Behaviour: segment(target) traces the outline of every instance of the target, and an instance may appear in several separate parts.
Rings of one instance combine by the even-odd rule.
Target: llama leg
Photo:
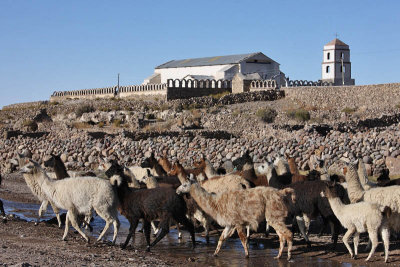
[[[116,240],[120,225],[120,221],[119,221],[118,217],[116,217],[113,222],[114,233],[112,243],[112,245],[115,245]]]
[[[151,225],[147,220],[143,220],[143,225],[144,233],[146,240],[147,245],[149,248],[150,244],[150,239],[151,229]]]
[[[265,237],[268,237],[269,236],[270,228],[268,221],[266,221],[266,226]]]
[[[179,222],[176,221],[176,225],[178,233],[178,239],[182,239],[182,233],[180,227]]]
[[[195,231],[194,226],[190,220],[184,215],[180,215],[173,219],[177,220],[176,221],[178,227],[180,222],[181,223],[186,227],[189,232],[191,236],[192,244],[193,248],[195,248]]]
[[[216,257],[219,252],[224,241],[228,238],[234,233],[235,229],[234,227],[230,226],[226,226],[221,235],[219,239],[217,247],[214,253],[214,257],[215,255]]]
[[[157,234],[159,230],[156,226],[154,222],[155,221],[151,221],[151,226],[153,230],[155,236]],[[144,219],[143,221],[143,230],[144,228]]]
[[[311,219],[306,215],[308,214],[303,214],[303,218],[305,226],[306,234],[308,235],[310,225],[311,221]]]
[[[204,230],[205,228],[205,233],[206,243],[209,243],[209,237],[210,221],[208,219],[204,219],[203,226]]]
[[[148,246],[146,250],[149,251],[150,251],[150,247],[152,247],[156,245],[168,232],[169,234],[169,217],[168,215],[161,219],[159,227],[160,227],[160,231],[156,237],[156,239],[152,242],[150,246]]]
[[[127,245],[128,245],[131,238],[132,238],[132,244],[134,244],[135,238],[135,231],[139,221],[138,219],[131,220],[133,219],[128,219],[130,223],[130,225],[129,232],[125,241],[121,246],[122,249],[125,249]]]
[[[239,225],[236,229],[238,233],[240,239],[245,251],[245,257],[247,258],[249,257],[248,242],[248,238],[245,233],[244,231],[244,227],[240,226]],[[249,229],[248,227],[247,230]]]
[[[366,260],[364,261],[369,261],[369,260],[375,251],[377,246],[378,246],[378,232],[376,231],[370,231],[368,232],[372,245],[371,250]]]
[[[67,233],[68,235],[69,225],[69,212],[67,211],[65,223],[65,227],[64,234],[62,238],[63,241],[67,240],[66,239]]]
[[[389,250],[389,244],[390,244],[389,240],[390,236],[390,232],[387,226],[386,227],[382,227],[382,229],[381,234],[384,246],[385,254],[385,260],[386,264],[388,262]]]
[[[47,209],[48,203],[50,203],[46,200],[42,201],[42,202],[38,212],[38,217],[36,222],[35,225],[38,225],[40,221],[40,219],[43,215],[44,211],[48,210]]]
[[[70,212],[69,215],[69,219],[71,220],[71,224],[80,235],[89,243],[89,239],[87,235],[80,229],[77,219],[77,214],[74,212]]]
[[[286,240],[288,243],[288,260],[292,259],[291,258],[291,252],[292,248],[293,238],[292,232],[288,229],[283,221],[282,222],[278,222],[273,224],[271,222],[271,225],[276,231],[279,237],[280,242],[280,246],[278,255],[274,258],[276,259],[278,259],[281,257],[284,247]]]
[[[4,223],[8,222],[7,221],[6,215],[4,210],[3,203],[0,199],[0,210],[2,217],[3,224]]]
[[[58,223],[58,227],[61,228],[62,224],[60,216],[59,212],[60,214],[60,212],[58,208],[55,204],[50,201],[50,204],[52,208],[54,213],[55,213]],[[47,210],[47,203],[46,206],[45,210]]]
[[[113,221],[109,219],[107,219],[106,222],[105,226],[102,231],[97,240],[98,243],[103,238],[110,226]]]
[[[332,249],[335,249],[337,244],[338,238],[338,234],[340,231],[341,224],[338,220],[334,215],[332,215],[328,217],[327,220],[329,220],[331,229],[332,237],[333,242]]]
[[[311,244],[309,240],[308,235],[306,231],[306,228],[304,218],[300,216],[296,216],[296,221],[300,232],[304,238],[306,242],[307,246],[307,247],[311,247]]]
[[[355,231],[355,228],[349,228],[343,237],[343,242],[348,250],[351,256],[352,259],[354,257],[353,254],[352,250],[348,242],[348,241],[351,236]]]
[[[353,238],[354,250],[354,257],[356,260],[358,253],[358,249],[359,241],[360,233],[358,232],[356,232]]]
[[[88,228],[91,233],[93,231],[93,227],[90,224],[92,217],[91,211],[90,214],[86,215],[83,222],[85,225],[85,229],[88,230]]]

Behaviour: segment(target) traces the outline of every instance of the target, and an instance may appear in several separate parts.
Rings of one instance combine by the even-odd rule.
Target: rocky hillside
[[[61,103],[39,102],[13,105],[3,108],[0,113],[0,123],[2,138],[0,142],[0,160],[3,172],[11,171],[14,167],[16,152],[31,153],[34,159],[39,161],[49,153],[60,153],[69,169],[93,169],[107,157],[116,158],[126,165],[138,164],[152,150],[158,155],[166,155],[172,160],[179,160],[185,165],[190,165],[202,155],[206,155],[216,166],[229,163],[248,149],[256,162],[262,162],[287,153],[295,157],[298,164],[302,169],[309,169],[314,158],[320,158],[329,163],[338,159],[350,161],[360,158],[366,162],[371,174],[378,171],[386,165],[390,165],[392,174],[400,171],[396,169],[400,148],[399,130],[400,116],[400,83],[387,85],[319,88],[314,87],[292,88],[279,92],[263,92],[234,95],[223,95],[172,101],[167,103],[157,99],[122,100],[118,99],[106,100],[71,100]]]

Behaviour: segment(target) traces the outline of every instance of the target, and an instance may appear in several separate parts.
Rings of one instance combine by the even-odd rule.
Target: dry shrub
[[[88,123],[82,122],[74,122],[72,125],[73,128],[80,129],[85,129],[93,127]]]
[[[304,109],[300,108],[298,109],[292,109],[287,111],[287,116],[292,119],[295,119],[299,121],[304,122],[310,120],[311,117],[309,111],[308,111]]]
[[[263,122],[270,123],[274,122],[275,118],[277,115],[277,111],[271,108],[267,108],[265,109],[260,109],[256,112],[256,116],[260,118]]]
[[[78,118],[82,116],[82,114],[86,113],[90,113],[95,111],[94,107],[90,105],[85,104],[80,106],[76,109],[75,113]]]

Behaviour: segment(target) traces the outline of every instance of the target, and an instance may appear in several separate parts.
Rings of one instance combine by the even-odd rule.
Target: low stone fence
[[[193,97],[199,97],[226,92],[232,93],[232,85],[230,80],[195,80],[197,79],[189,80],[180,80],[176,79],[176,80],[169,79],[167,82],[167,100],[180,99],[185,99]]]
[[[101,88],[91,89],[87,89],[71,91],[58,91],[54,92],[50,98],[51,103],[52,102],[69,98],[72,99],[85,99],[106,98],[111,98],[115,96],[117,92],[117,86],[113,86],[111,87]]]
[[[286,80],[286,84],[285,87],[292,87],[309,86],[333,86],[333,83],[329,82],[323,82],[320,80],[316,81],[300,80]]]
[[[167,93],[167,84],[148,84],[144,85],[138,85],[124,86],[120,86],[118,92],[118,96],[121,98],[126,98],[138,96],[149,95],[161,95],[165,96]]]
[[[250,89],[250,91],[266,90],[275,89],[278,87],[276,81],[277,80],[269,79],[267,80],[255,80],[251,81],[249,89]]]
[[[200,97],[228,92],[232,93],[232,80],[216,80],[178,79],[170,79],[164,84],[152,84],[140,85],[120,86],[119,88],[116,86],[104,88],[90,89],[71,91],[58,91],[54,92],[50,99],[51,102],[67,99],[83,99],[106,98],[118,97],[123,98],[157,95],[163,96],[167,100],[182,99],[186,99],[194,97]],[[277,89],[278,86],[275,80],[258,80],[246,81],[249,86],[247,90],[240,90],[235,93],[246,92],[254,92],[266,90]]]

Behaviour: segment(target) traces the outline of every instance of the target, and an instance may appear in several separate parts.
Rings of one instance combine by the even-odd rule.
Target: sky
[[[400,1],[394,0],[375,1],[369,0],[327,0],[261,1],[213,0],[192,1],[158,0],[135,1],[75,0],[64,1],[44,0],[31,1],[0,0],[0,106],[16,103],[43,100],[47,100],[54,91],[86,89],[116,85],[119,72],[121,85],[139,84],[154,72],[154,67],[171,60],[200,57],[261,52],[281,64],[280,68],[290,79],[317,80],[321,78],[322,47],[337,36],[351,47],[352,76],[358,84],[371,84],[400,82]]]

